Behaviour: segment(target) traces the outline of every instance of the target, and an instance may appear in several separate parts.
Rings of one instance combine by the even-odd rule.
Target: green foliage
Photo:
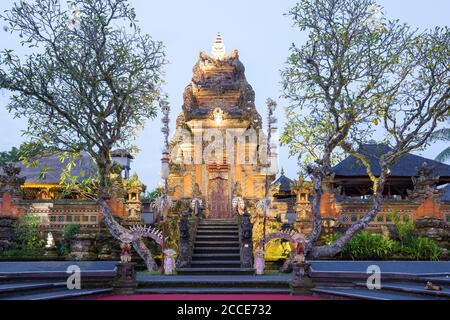
[[[450,128],[444,128],[442,129],[437,131],[432,135],[431,140],[433,142],[441,141],[449,143],[450,141]],[[445,162],[449,160],[450,160],[450,147],[446,147],[437,157],[436,160],[441,162]],[[450,124],[450,120],[448,123]],[[450,117],[447,118],[450,119]]]
[[[342,236],[342,234],[341,233],[333,232],[334,233],[330,233],[324,236],[323,238],[326,245],[332,245],[335,241],[339,240]]]
[[[15,147],[14,147],[8,152],[0,152],[0,167],[4,166],[8,163],[13,162],[18,162],[20,158],[19,155],[19,149],[18,149]]]
[[[64,227],[62,240],[58,248],[58,252],[60,256],[66,256],[70,254],[70,242],[73,237],[74,236],[80,232],[81,226],[78,224],[69,224]]]
[[[439,261],[443,255],[443,251],[433,240],[423,237],[413,237],[408,243],[400,248],[400,253],[404,255],[413,260]]]
[[[376,234],[364,231],[356,234],[347,244],[344,248],[342,252],[344,257],[348,257],[354,260],[384,260],[390,258],[395,252],[396,246],[396,242],[386,237]]]
[[[13,163],[21,161],[30,166],[34,163],[29,159],[35,158],[35,157],[43,154],[47,150],[43,147],[41,143],[37,142],[31,143],[23,143],[19,148],[13,147],[10,151],[4,152],[0,152],[0,168],[8,163]]]
[[[286,112],[287,122],[280,140],[305,166],[322,163],[325,159],[324,165],[333,165],[343,156],[341,147],[344,141],[362,140],[369,139],[382,118],[383,114],[381,107],[387,99],[379,92],[386,92],[387,80],[395,70],[401,70],[403,66],[399,57],[412,41],[409,26],[381,19],[379,28],[371,28],[366,22],[372,19],[371,8],[378,7],[374,0],[299,0],[287,14],[292,20],[294,27],[307,32],[307,42],[300,45],[292,44],[285,66],[281,73],[282,77],[283,95],[289,102]]]
[[[39,239],[39,229],[40,217],[36,215],[25,215],[21,220],[14,225],[15,232],[16,236],[16,240],[14,245],[11,249],[4,252],[3,255],[13,257],[11,256],[25,257],[34,256],[32,257],[41,256],[44,254],[44,249],[45,241]]]
[[[408,243],[413,239],[414,235],[414,225],[411,218],[409,216],[405,216],[406,220],[402,223],[400,215],[396,211],[392,214],[392,218],[394,225],[394,226],[399,237],[401,245],[404,245]]]
[[[170,248],[176,251],[178,251],[179,229],[179,218],[177,217],[171,217],[165,221],[160,223],[157,225],[159,230],[163,231],[165,227],[165,234],[168,239],[166,242],[166,249]],[[152,248],[157,250],[157,252],[152,251],[155,255],[161,253],[160,249],[156,249],[160,246],[156,246]]]
[[[288,257],[291,251],[290,244],[279,239],[275,239],[267,243],[266,242],[265,251],[266,260],[277,260]],[[253,222],[253,250],[258,250],[260,242],[263,237],[264,233],[264,221],[263,217],[257,217]],[[267,219],[266,224],[266,235],[279,232],[282,230],[282,224],[278,221]]]
[[[437,243],[430,239],[424,237],[420,237],[414,234],[414,225],[410,218],[402,222],[398,213],[394,212],[392,215],[394,224],[399,241],[395,241],[384,236],[363,231],[357,234],[347,243],[342,252],[343,258],[350,258],[354,260],[383,260],[398,256],[403,259],[412,260],[439,261],[443,255],[443,250],[439,247]],[[334,243],[341,236],[338,234],[332,234],[328,240],[327,245]]]
[[[162,195],[163,187],[158,187],[153,190],[154,191],[144,193],[141,197],[142,201],[143,200],[151,201],[156,199]]]
[[[15,231],[17,236],[18,244],[25,247],[35,248],[42,247],[46,243],[42,240],[39,240],[39,232],[38,228],[40,223],[40,217],[36,215],[25,215],[20,222],[15,225]]]
[[[439,261],[443,255],[442,249],[433,240],[423,237],[418,236],[414,234],[414,224],[409,217],[403,224],[398,213],[394,212],[392,216],[395,228],[400,240],[398,244],[397,251],[398,253],[408,259],[415,260]]]

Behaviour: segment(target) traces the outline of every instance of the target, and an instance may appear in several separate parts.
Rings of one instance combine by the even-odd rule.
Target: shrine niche
[[[276,177],[265,169],[276,159],[276,153],[274,149],[273,158],[265,159],[258,158],[258,150],[264,150],[264,136],[260,130],[262,126],[262,119],[256,108],[255,101],[255,93],[245,77],[245,67],[239,59],[239,54],[236,49],[227,55],[222,37],[218,35],[214,43],[211,54],[202,51],[194,68],[192,80],[184,91],[182,111],[176,122],[177,129],[170,143],[170,168],[169,185],[170,195],[174,201],[201,199],[204,203],[204,215],[210,219],[228,219],[237,215],[237,211],[232,209],[233,199],[238,195],[243,201],[254,203],[264,198],[264,187],[267,176],[270,183]]]

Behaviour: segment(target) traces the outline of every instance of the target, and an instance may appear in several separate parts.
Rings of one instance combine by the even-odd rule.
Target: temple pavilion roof
[[[440,200],[446,202],[450,202],[450,184],[448,185],[444,188],[445,192],[444,193],[441,197]]]
[[[284,170],[282,170],[281,173],[280,177],[272,183],[272,186],[279,186],[279,188],[277,188],[278,192],[283,193],[291,193],[292,191],[291,187],[292,187],[293,180],[292,180],[285,176]]]
[[[50,155],[48,156],[42,156],[36,159],[37,161],[35,166],[27,166],[20,162],[15,165],[21,168],[20,177],[25,177],[26,179],[25,184],[59,184],[61,175],[65,170],[69,160],[62,163],[57,155]],[[76,165],[72,168],[71,173],[74,176],[80,176],[82,172],[86,178],[92,176],[96,171],[96,164],[87,153],[82,153],[81,158],[74,161]]]
[[[450,178],[450,166],[433,160],[409,153],[400,158],[398,162],[391,167],[391,177],[415,177],[419,176],[418,170],[423,167],[433,168],[432,174],[435,176],[439,176],[442,178]],[[332,169],[336,177],[363,177],[368,176],[367,173],[366,168],[359,159],[353,156],[349,156],[344,160]],[[380,156],[392,150],[389,146],[382,144],[368,144],[363,146],[359,149],[361,153],[367,156],[374,175],[379,176],[381,171],[380,169],[379,160]]]

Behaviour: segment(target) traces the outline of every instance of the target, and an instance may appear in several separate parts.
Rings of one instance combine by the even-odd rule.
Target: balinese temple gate
[[[185,89],[182,111],[177,120],[177,129],[171,141],[169,189],[173,201],[182,200],[202,199],[206,219],[226,219],[233,218],[232,201],[233,197],[242,197],[249,203],[254,204],[265,197],[266,177],[270,183],[275,179],[277,159],[276,145],[271,148],[271,158],[267,159],[267,142],[262,130],[262,119],[255,107],[255,93],[245,76],[245,69],[239,58],[238,51],[234,50],[227,56],[222,36],[218,34],[210,55],[202,51],[194,68],[192,81]]]

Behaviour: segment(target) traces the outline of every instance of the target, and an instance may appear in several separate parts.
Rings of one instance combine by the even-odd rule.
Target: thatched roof
[[[419,175],[418,169],[424,166],[434,168],[432,174],[436,176],[450,178],[450,166],[436,161],[412,154],[407,154],[391,167],[391,177],[414,177]],[[361,162],[361,161],[353,156],[349,156],[344,160],[333,168],[333,171],[337,177],[362,177],[367,176],[366,168]],[[392,150],[389,146],[382,144],[369,144],[361,147],[360,152],[366,155],[370,163],[372,171],[376,176],[380,176],[380,169],[379,160],[380,156]]]
[[[67,159],[63,164],[60,160],[58,156],[52,155],[47,156],[42,156],[36,159],[38,165],[27,167],[22,162],[16,163],[17,167],[21,168],[20,177],[26,177],[26,184],[59,184],[61,175],[66,168],[68,163]],[[92,177],[96,172],[96,164],[87,153],[82,153],[81,158],[76,160],[75,161],[76,166],[71,169],[71,174],[75,176],[80,176],[83,171],[85,177]],[[3,169],[0,168],[0,172],[3,173]],[[41,174],[45,171],[44,175]]]

